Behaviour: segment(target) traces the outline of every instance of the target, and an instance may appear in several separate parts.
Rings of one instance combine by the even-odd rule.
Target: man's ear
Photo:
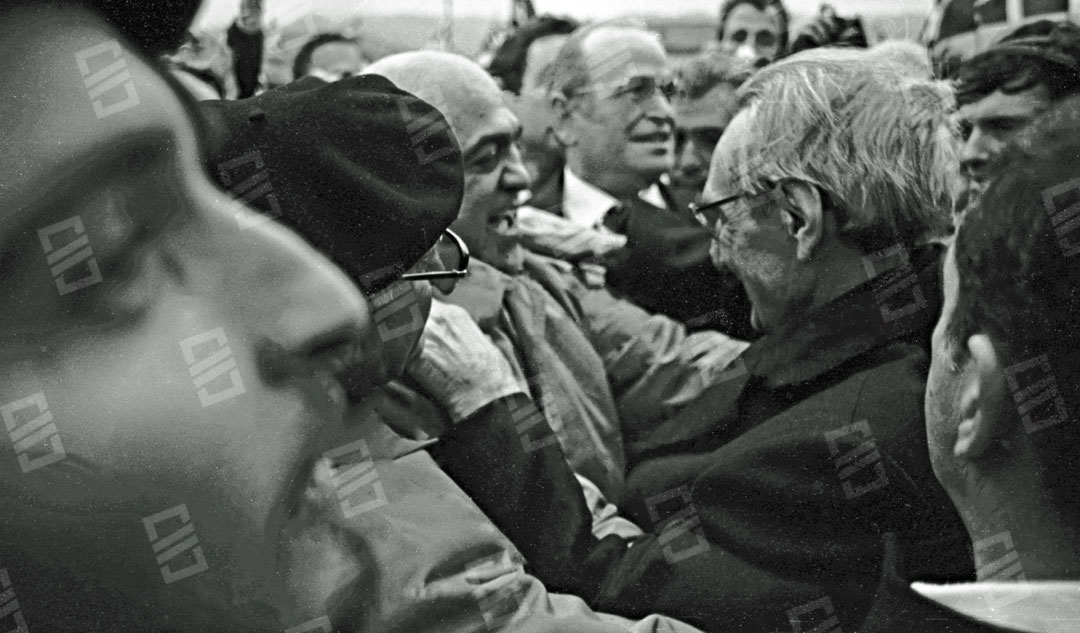
[[[1008,437],[1016,430],[1016,426],[1009,423],[1011,417],[1002,413],[1014,404],[1005,386],[1003,369],[990,337],[983,333],[977,333],[968,338],[967,345],[969,360],[961,370],[963,374],[959,395],[958,412],[959,418],[956,443],[953,450],[955,456],[967,460],[975,460],[987,454],[994,446],[997,441]]]
[[[551,130],[555,138],[562,147],[570,147],[577,144],[578,140],[571,124],[573,109],[569,99],[565,95],[558,93],[550,95],[549,106],[551,113]]]
[[[819,190],[815,187],[803,182],[795,181],[781,185],[781,192],[784,197],[783,212],[783,221],[789,233],[797,242],[797,258],[802,261],[807,261],[823,239],[824,229],[823,204]]]

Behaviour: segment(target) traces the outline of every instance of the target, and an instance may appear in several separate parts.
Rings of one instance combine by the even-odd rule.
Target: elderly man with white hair
[[[964,533],[961,521],[933,475],[927,457],[922,408],[930,334],[941,300],[937,273],[941,250],[929,241],[946,230],[957,187],[955,149],[947,133],[949,89],[858,52],[814,51],[765,68],[741,92],[739,112],[716,149],[699,212],[716,236],[715,260],[731,269],[746,288],[763,338],[749,347],[719,381],[652,426],[622,428],[630,466],[628,510],[647,533],[621,542],[566,539],[571,550],[552,560],[529,559],[549,586],[582,596],[592,607],[624,615],[663,612],[710,631],[811,630],[831,619],[848,629],[865,615],[880,566],[882,533],[895,532],[903,545]],[[466,196],[456,224],[480,259],[504,267],[521,255],[502,221],[522,181],[514,118],[496,96],[483,97],[485,78],[473,76],[465,59],[416,55],[373,67],[442,107],[466,157]],[[971,561],[962,547],[941,549],[926,568],[933,579],[967,578]],[[463,305],[474,312],[491,302],[479,300],[505,282],[496,274],[462,282],[476,290]],[[546,512],[530,538],[543,539],[571,533],[568,516]],[[461,89],[460,76],[473,77],[472,91]],[[534,554],[542,550],[523,540],[518,546]]]
[[[902,544],[911,545],[961,533],[960,520],[932,473],[925,439],[923,404],[931,332],[940,307],[939,248],[932,243],[946,231],[958,190],[956,145],[948,127],[954,97],[945,86],[863,51],[821,49],[797,55],[761,70],[740,89],[740,109],[715,149],[698,216],[714,234],[713,259],[737,275],[751,300],[753,325],[764,334],[741,355],[742,377],[714,387],[666,423],[628,442],[630,513],[647,529],[673,514],[698,523],[701,542],[729,553],[730,570],[713,569],[710,600],[742,600],[763,609],[740,626],[759,631],[787,619],[796,630],[853,630],[869,601],[861,588],[876,582],[883,532],[897,531]],[[941,547],[924,567],[932,578],[966,577],[972,570],[962,546]],[[688,591],[684,582],[662,590],[650,607],[708,625],[687,615],[703,590]],[[767,573],[821,587],[815,599],[776,593]],[[596,602],[621,610],[617,598]]]

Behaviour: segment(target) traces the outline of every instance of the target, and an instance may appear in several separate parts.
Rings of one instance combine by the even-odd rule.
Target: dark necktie
[[[619,234],[625,234],[629,215],[627,206],[620,203],[615,203],[606,213],[603,220],[603,225],[613,232]]]

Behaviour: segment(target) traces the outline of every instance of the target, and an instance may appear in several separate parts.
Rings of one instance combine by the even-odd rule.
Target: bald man
[[[602,290],[590,290],[567,280],[571,275],[559,264],[524,250],[514,242],[514,212],[510,204],[525,173],[514,140],[518,128],[515,119],[501,100],[497,86],[468,60],[444,53],[420,52],[390,57],[371,68],[441,108],[464,151],[466,189],[457,227],[468,217],[483,232],[476,251],[481,260],[447,300],[466,308],[513,361],[530,371],[540,367],[533,398],[543,403],[546,392],[569,427],[582,421],[578,408],[584,395],[593,404],[604,402],[589,391],[600,378],[574,375],[576,391],[563,385],[565,367],[595,366],[596,360],[573,365],[582,358],[598,359],[609,381],[620,415],[616,425],[630,439],[648,425],[633,415],[624,385],[635,361],[649,366],[635,379],[641,384],[658,375],[667,375],[667,385],[678,386],[689,337],[667,318],[646,315],[637,325],[639,336],[619,328],[619,319],[602,320],[604,306],[621,305]],[[691,503],[688,489],[677,487],[662,494],[630,500],[646,509],[635,514],[645,520],[647,534],[624,542],[625,548],[605,548],[578,541],[565,569],[549,567],[539,575],[551,588],[581,596],[594,607],[624,615],[657,612],[684,619],[707,630],[740,631],[779,630],[787,626],[789,614],[826,600],[824,587],[778,577],[755,565],[749,552],[716,537],[715,521],[724,511],[703,496]],[[683,384],[682,400],[666,400],[668,410],[680,410],[680,404],[695,400],[694,390]],[[708,378],[715,382],[744,375],[739,363]],[[562,517],[554,516],[538,532],[559,533]],[[640,396],[648,391],[637,391],[639,407],[656,410],[659,402]],[[652,354],[643,348],[661,341],[667,346],[664,354]],[[579,448],[572,436],[559,438],[569,454]],[[739,489],[751,498],[750,485],[739,482]],[[713,339],[712,350],[722,347],[721,339]],[[610,362],[617,354],[623,357],[620,366]],[[483,505],[477,490],[466,488]],[[526,552],[530,543],[517,543]]]
[[[414,52],[383,58],[369,69],[424,97],[444,113],[464,152],[465,194],[459,215],[451,227],[461,235],[479,262],[448,300],[468,309],[477,321],[502,343],[509,358],[523,363],[523,374],[543,374],[532,394],[539,400],[547,393],[562,408],[560,441],[575,471],[595,482],[611,501],[620,499],[625,465],[621,435],[662,422],[717,379],[744,344],[712,331],[688,335],[681,324],[613,297],[604,287],[585,288],[561,262],[529,253],[517,240],[515,198],[530,185],[517,142],[521,127],[494,80],[475,63],[456,55],[434,52]],[[520,323],[529,314],[531,323]]]

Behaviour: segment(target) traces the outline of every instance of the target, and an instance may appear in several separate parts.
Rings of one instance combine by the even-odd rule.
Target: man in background
[[[760,68],[774,61],[786,53],[788,42],[789,19],[787,11],[780,0],[725,0],[720,9],[720,25],[716,34],[720,49],[734,55],[739,62],[753,69]]]
[[[963,63],[959,69],[957,79],[958,118],[960,122],[963,147],[960,157],[963,175],[966,179],[968,204],[985,188],[990,165],[1005,144],[1021,129],[1055,102],[1080,92],[1080,27],[1069,22],[1039,21],[1019,28],[988,50]]]
[[[530,204],[543,209],[558,203],[564,164],[563,150],[552,136],[550,111],[547,104],[545,87],[552,63],[565,40],[579,25],[576,20],[545,15],[537,17],[511,34],[495,53],[487,70],[500,84],[509,97],[512,109],[522,125],[520,144],[524,161],[532,182]]]
[[[307,76],[315,76],[327,81],[333,81],[359,74],[368,63],[357,41],[338,33],[324,33],[314,37],[302,46],[295,57],[293,65],[293,79],[297,80]]]

